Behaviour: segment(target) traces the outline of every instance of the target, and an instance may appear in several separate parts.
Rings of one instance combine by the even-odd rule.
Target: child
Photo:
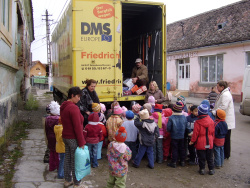
[[[123,111],[119,104],[117,102],[116,104],[113,108],[113,113],[109,118],[107,121],[106,125],[108,133],[108,139],[110,142],[115,141],[115,134],[116,132],[122,124],[123,122],[122,118],[121,120],[121,116],[123,112]]]
[[[177,98],[177,102],[182,102],[184,106],[183,108],[184,112],[188,113],[188,110],[186,104],[185,97],[181,95]]]
[[[139,118],[135,119],[135,125],[139,130],[139,140],[140,144],[139,145],[139,149],[133,164],[133,167],[138,168],[140,164],[141,160],[145,153],[146,151],[147,153],[148,160],[148,164],[147,166],[152,169],[154,168],[154,156],[153,149],[155,138],[159,136],[159,131],[158,127],[154,121],[155,120],[150,119],[149,116],[148,110],[145,109],[139,112],[140,120]]]
[[[50,151],[49,166],[49,171],[53,171],[59,167],[59,157],[55,147],[56,147],[56,140],[54,130],[54,126],[57,125],[58,125],[58,121],[60,113],[60,107],[58,103],[54,101],[53,100],[50,104],[50,110],[51,116],[46,117],[45,124],[45,128],[46,134],[48,141],[48,146]]]
[[[153,111],[152,110],[152,105],[150,103],[146,103],[143,105],[143,109],[147,109],[149,113],[150,117],[151,116]]]
[[[228,129],[227,123],[225,122],[226,114],[224,110],[218,109],[216,112],[215,128],[215,132],[214,147],[214,159],[215,167],[218,169],[223,166],[224,160],[224,147],[225,137],[227,133]]]
[[[49,154],[50,152],[48,146],[48,140],[46,134],[45,127],[45,123],[46,117],[50,116],[50,105],[49,103],[46,107],[46,116],[45,114],[42,118],[42,123],[44,131],[45,139],[46,146],[47,146],[44,157],[44,163],[49,163]]]
[[[128,162],[131,158],[131,151],[127,145],[123,142],[126,140],[127,134],[126,130],[124,127],[120,127],[116,133],[115,134],[115,140],[117,141],[112,141],[108,146],[107,157],[108,155],[109,169],[109,173],[110,173],[108,182],[107,183],[107,188],[112,188],[115,186],[123,188],[127,187],[126,186],[126,180],[128,169]]]
[[[171,136],[172,159],[172,160],[169,164],[168,162],[168,166],[175,168],[176,168],[176,163],[179,157],[180,159],[180,164],[182,167],[185,166],[185,154],[184,137],[186,129],[190,134],[191,130],[188,127],[186,118],[182,113],[183,108],[184,106],[182,102],[175,102],[177,103],[173,106],[173,110],[174,112],[172,116],[170,116],[167,125],[167,131],[170,132]]]
[[[204,99],[201,103],[202,104],[204,104],[208,106],[208,114],[213,121],[215,120],[215,117],[212,113],[210,109],[210,105],[208,100]]]
[[[126,112],[129,110],[124,106],[120,107],[122,108],[123,112],[121,117],[124,122],[126,119]]]
[[[84,131],[83,131],[85,139],[86,139],[86,145],[87,145],[89,150],[91,163],[93,168],[94,168],[98,167],[97,154],[98,144],[100,141],[103,135],[101,127],[99,124],[99,116],[97,112],[93,112],[95,113],[90,114],[88,118],[88,123],[85,127]]]
[[[164,130],[166,130],[166,120],[164,116],[162,118],[162,114],[159,112],[154,112],[150,118],[154,119],[154,122],[158,125],[159,131],[159,138],[158,136],[155,140],[154,149],[154,161],[158,161],[156,162],[160,164],[163,162],[163,140]]]
[[[58,179],[63,179],[64,177],[64,165],[65,149],[65,145],[62,138],[62,133],[63,127],[61,121],[61,117],[59,117],[58,123],[59,124],[54,126],[54,131],[56,138],[56,152],[59,153],[59,162],[58,175]]]
[[[154,96],[149,96],[148,101],[149,104],[151,104],[151,108],[152,106],[150,113],[153,113],[154,111],[155,104],[155,100]]]
[[[171,137],[170,133],[166,131],[167,127],[166,125],[167,125],[169,118],[172,114],[173,113],[171,108],[165,108],[167,109],[163,109],[162,114],[165,118],[165,127],[163,127],[164,131],[163,136],[163,160],[166,161],[167,161],[167,157],[170,156],[170,149]]]
[[[104,142],[105,142],[105,138],[107,137],[107,134],[108,136],[106,128],[103,122],[104,122],[105,117],[103,113],[98,113],[99,117],[99,124],[101,127],[103,135],[102,136],[101,140],[98,144],[97,156],[97,160],[101,159],[102,158],[101,155],[102,147],[105,146],[106,146]]]
[[[194,105],[190,107],[190,113],[191,113],[190,115],[186,117],[187,119],[188,125],[190,128],[192,132],[194,128],[194,124],[195,122],[198,118],[198,109],[196,105]],[[188,144],[189,158],[189,165],[195,165],[196,153],[195,149],[194,144],[190,145]],[[187,137],[187,144],[188,142],[189,143],[191,139],[190,136],[192,135],[188,136]]]
[[[202,175],[206,174],[205,173],[205,163],[207,159],[207,161],[209,170],[209,174],[212,175],[215,173],[214,170],[213,149],[213,141],[215,128],[214,127],[214,121],[209,117],[208,112],[208,106],[204,104],[200,104],[198,107],[198,119],[195,121],[193,133],[191,140],[189,144],[191,145],[195,143],[195,146],[197,153],[199,165],[199,173]]]
[[[134,160],[137,153],[136,146],[136,144],[137,136],[139,132],[137,128],[135,127],[134,122],[134,113],[132,111],[128,110],[126,113],[126,116],[127,120],[123,122],[122,126],[126,129],[127,135],[127,137],[124,143],[129,147],[132,152],[132,161]]]
[[[97,112],[98,114],[101,110],[101,105],[97,103],[92,103],[92,112]]]
[[[209,101],[210,105],[213,105],[215,102],[218,94],[215,92],[215,88],[217,87],[213,87],[212,86],[211,91],[208,96],[207,98]]]

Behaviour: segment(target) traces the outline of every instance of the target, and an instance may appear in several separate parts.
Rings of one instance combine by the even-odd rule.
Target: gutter
[[[235,45],[245,43],[250,43],[250,40],[246,40],[244,41],[240,41],[228,43],[223,44],[219,44],[215,45],[207,46],[192,48],[181,50],[174,51],[168,52],[167,50],[167,55],[171,55],[176,53],[185,52],[193,50],[198,50],[208,48],[212,48],[224,46]]]

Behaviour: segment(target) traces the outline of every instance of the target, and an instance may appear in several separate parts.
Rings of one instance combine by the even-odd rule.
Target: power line
[[[33,51],[46,45],[47,44],[43,44],[43,45],[38,47],[34,49],[31,50]]]
[[[45,37],[38,39],[37,39],[31,43],[33,44],[41,40],[46,38],[46,35]]]

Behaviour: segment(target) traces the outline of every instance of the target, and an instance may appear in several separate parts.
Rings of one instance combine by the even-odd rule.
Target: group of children
[[[88,118],[88,123],[85,127],[83,132],[90,154],[91,164],[93,168],[98,167],[98,159],[101,159],[101,155],[102,147],[108,146],[107,152],[110,176],[108,180],[107,187],[113,187],[115,184],[125,188],[126,176],[128,169],[128,162],[131,158],[133,167],[138,168],[142,159],[146,152],[148,160],[148,168],[154,169],[154,162],[162,163],[170,158],[172,159],[168,164],[168,166],[175,168],[179,160],[181,166],[185,166],[186,155],[189,153],[189,164],[193,165],[197,164],[197,157],[200,169],[199,173],[205,175],[205,161],[207,160],[210,175],[214,175],[214,167],[219,168],[223,166],[224,157],[223,154],[223,148],[226,132],[227,134],[227,125],[225,121],[226,113],[222,110],[218,109],[215,118],[210,112],[210,105],[208,100],[204,100],[199,106],[192,105],[187,109],[184,96],[180,96],[175,104],[171,104],[166,108],[160,104],[156,104],[154,99],[151,95],[143,106],[137,103],[133,104],[130,111],[125,107],[121,107],[117,101],[113,102],[107,115],[104,115],[106,110],[105,105],[96,103],[92,104],[92,112]],[[65,149],[63,149],[63,142],[61,136],[63,126],[61,126],[59,113],[52,113],[53,101],[50,105],[51,109],[51,115],[46,118],[45,128],[50,151],[49,170],[52,171],[58,168],[58,178],[63,178],[63,161]]]

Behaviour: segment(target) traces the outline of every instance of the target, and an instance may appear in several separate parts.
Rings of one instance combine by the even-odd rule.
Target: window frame
[[[0,15],[0,37],[5,43],[11,47],[13,42],[12,31],[12,0],[0,0],[0,11],[1,11]],[[3,9],[3,4],[4,2],[8,2],[9,3],[8,8],[9,8],[8,13],[7,22],[8,20],[8,28],[6,28],[6,27],[3,23],[2,12],[6,12],[4,11],[2,11]],[[6,19],[5,20],[6,22]]]
[[[225,54],[217,54],[213,55],[201,56],[199,57],[200,63],[200,83],[203,84],[214,84],[218,82],[219,80],[223,80],[223,69],[224,57],[223,55]],[[211,61],[210,58],[215,58],[215,78],[214,80],[216,81],[211,81],[209,80],[210,76],[209,75],[210,71],[209,71],[210,61]],[[204,81],[203,78],[203,63],[202,59],[204,58],[208,58],[208,65],[207,70],[208,68],[207,79],[209,81]],[[218,56],[222,56],[222,78],[218,80]]]
[[[250,65],[250,51],[246,51],[245,54],[246,52],[246,66]],[[249,65],[248,63],[249,61]]]

